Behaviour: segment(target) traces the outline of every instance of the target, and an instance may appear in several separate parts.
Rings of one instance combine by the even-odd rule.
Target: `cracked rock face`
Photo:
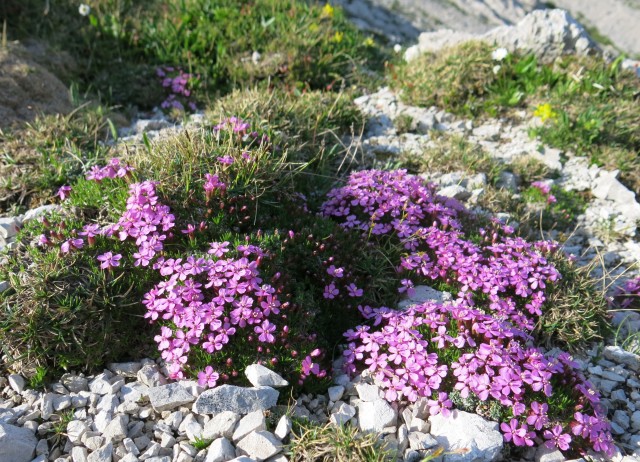
[[[555,9],[551,10],[537,10],[528,14],[515,24],[500,26],[483,34],[473,34],[466,32],[460,32],[448,29],[422,33],[419,38],[418,44],[407,49],[404,56],[407,61],[411,61],[426,52],[433,52],[471,40],[480,40],[495,46],[504,48],[512,52],[533,53],[544,61],[550,61],[562,55],[567,54],[587,55],[597,52],[597,47],[582,26],[565,10]]]

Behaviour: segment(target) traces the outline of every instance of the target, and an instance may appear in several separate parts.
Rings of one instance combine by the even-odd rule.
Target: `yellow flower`
[[[328,3],[323,7],[322,12],[322,16],[326,17],[333,18],[335,10],[333,6],[330,4]]]
[[[539,117],[542,122],[546,122],[546,120],[550,119],[554,119],[557,117],[557,113],[554,111],[549,103],[545,103],[538,106],[534,112],[534,116]]]
[[[369,37],[365,39],[364,42],[363,42],[366,47],[370,47],[374,46],[375,42],[374,41],[371,37]]]
[[[319,25],[315,23],[313,23],[309,25],[309,31],[313,33],[314,32],[318,31],[319,27]]]
[[[343,35],[344,36],[343,32],[337,31],[334,35],[331,40],[336,43],[340,43],[343,39]]]

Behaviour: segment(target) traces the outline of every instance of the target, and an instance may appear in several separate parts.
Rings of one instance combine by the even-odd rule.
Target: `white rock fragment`
[[[195,398],[188,390],[178,383],[169,383],[171,384],[162,385],[151,388],[148,389],[148,396],[151,404],[156,412],[160,412],[174,409],[193,402]]]
[[[291,431],[292,427],[292,423],[291,419],[287,416],[283,415],[280,419],[278,423],[274,432],[275,436],[282,441],[288,436]]]
[[[288,386],[290,384],[278,374],[263,366],[258,364],[251,364],[245,370],[245,374],[250,383],[255,387],[266,386],[276,388]]]
[[[255,431],[266,430],[266,421],[263,411],[258,410],[248,414],[240,420],[232,436],[232,440],[236,442],[242,439],[250,433]]]
[[[237,444],[236,448],[239,455],[246,455],[254,459],[258,462],[263,461],[275,455],[281,451],[283,447],[281,442],[271,433],[265,430],[261,431],[252,432],[239,442]]]
[[[0,422],[0,460],[8,462],[29,462],[33,459],[38,441],[32,432],[27,429],[6,424]]]
[[[204,462],[224,462],[229,461],[235,458],[236,454],[236,450],[228,439],[222,437],[213,441],[207,450],[206,457]]]
[[[22,393],[25,387],[25,379],[20,375],[16,374],[12,374],[8,376],[8,381],[11,388],[18,393]]]
[[[498,424],[494,422],[489,422],[478,415],[462,411],[454,410],[447,418],[440,414],[430,417],[431,428],[430,433],[440,444],[444,446],[446,451],[452,451],[466,449],[465,460],[490,462],[496,460],[500,455],[503,444],[503,438],[498,428]]]
[[[358,421],[360,429],[364,431],[380,432],[385,428],[396,424],[397,420],[397,411],[386,401],[382,399],[377,399],[379,400],[358,403]]]
[[[222,385],[217,387],[207,390],[200,395],[194,404],[193,409],[197,414],[217,414],[221,412],[228,411],[234,412],[241,415],[245,415],[256,410],[266,410],[276,405],[279,393],[278,391],[270,387],[260,387],[244,388],[231,385]]]
[[[344,393],[345,389],[343,386],[339,385],[335,386],[333,386],[328,388],[328,392],[329,398],[332,402],[336,402],[341,399]]]

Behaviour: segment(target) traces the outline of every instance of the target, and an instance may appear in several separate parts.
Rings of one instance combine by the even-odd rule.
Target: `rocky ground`
[[[291,421],[282,408],[275,406],[283,379],[262,367],[252,366],[245,372],[253,388],[241,388],[226,385],[205,391],[192,382],[167,383],[164,365],[145,360],[136,363],[114,364],[96,377],[66,374],[44,392],[28,389],[23,378],[14,374],[0,380],[0,462],[54,461],[59,462],[145,461],[152,462],[287,461],[284,447],[290,435]],[[460,135],[507,165],[524,157],[533,157],[559,173],[556,178],[545,179],[567,190],[590,191],[593,198],[564,248],[584,264],[602,255],[601,272],[612,276],[637,274],[640,251],[636,227],[640,211],[635,195],[617,180],[617,173],[590,166],[588,160],[574,153],[548,148],[528,136],[528,127],[539,122],[528,113],[511,120],[489,120],[482,123],[458,119],[437,108],[420,108],[404,105],[392,91],[386,88],[359,98],[355,102],[370,120],[362,137],[347,141],[370,159],[392,158],[403,151],[417,151],[433,143],[433,131]],[[364,431],[378,431],[390,449],[397,449],[400,460],[419,461],[440,445],[447,451],[435,460],[452,461],[532,460],[549,462],[566,460],[560,452],[534,447],[517,458],[504,452],[503,439],[496,424],[476,415],[456,410],[451,417],[429,416],[424,401],[403,407],[394,407],[382,399],[380,390],[369,376],[350,378],[340,373],[338,362],[334,382],[326,395],[298,397],[289,408],[294,417],[307,417],[318,422],[352,423]],[[603,395],[620,451],[614,462],[640,460],[640,357],[617,347],[613,338],[578,359],[584,373]],[[473,209],[488,184],[484,175],[469,176],[463,172],[432,172],[427,179],[439,184],[441,194],[457,198]],[[167,136],[185,128],[172,123],[159,113],[144,115],[121,134],[121,142],[140,143],[144,132],[151,139]],[[573,39],[551,34],[541,49],[549,50],[556,37],[565,45],[588,52],[592,46],[569,21],[562,30]],[[20,223],[48,210],[42,208],[18,217],[0,219],[0,247],[11,244]],[[640,329],[640,314],[615,313],[614,322],[622,339]],[[403,301],[403,306],[445,295],[421,286],[415,298]],[[520,193],[517,176],[506,169],[500,184],[515,195]],[[610,224],[618,239],[604,241],[597,236],[604,222]],[[398,120],[411,120],[408,132],[398,130]],[[214,440],[207,449],[197,449],[201,440]],[[189,124],[202,125],[203,115],[195,115]],[[544,238],[554,238],[557,231],[548,231]],[[509,221],[508,212],[500,216]]]
[[[434,31],[446,29],[471,33],[483,33],[497,26],[515,24],[533,10],[556,7],[566,9],[590,29],[603,46],[614,52],[621,51],[635,57],[640,54],[640,33],[635,25],[640,21],[640,0],[560,0],[549,2],[534,0],[339,0],[339,2],[352,17],[357,24],[364,29],[384,35],[397,42],[415,41],[421,31]]]

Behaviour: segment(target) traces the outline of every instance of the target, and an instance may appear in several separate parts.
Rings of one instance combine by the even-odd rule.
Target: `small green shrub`
[[[368,69],[381,70],[386,54],[371,37],[366,36],[347,20],[339,7],[324,7],[320,3],[295,0],[259,0],[248,2],[237,0],[152,0],[142,3],[131,0],[98,0],[91,3],[91,11],[86,17],[79,14],[77,2],[66,0],[49,4],[46,14],[41,0],[30,0],[18,3],[12,0],[10,6],[0,10],[0,22],[6,18],[10,38],[37,37],[48,43],[50,47],[67,51],[78,61],[78,71],[75,76],[82,84],[83,89],[92,89],[113,104],[134,105],[145,108],[161,103],[164,92],[155,75],[157,66],[182,67],[188,73],[199,77],[201,87],[196,98],[202,102],[237,88],[260,84],[266,86],[278,85],[287,88],[338,89],[343,83],[366,84],[362,77]]]
[[[131,301],[141,297],[150,278],[141,268],[132,268],[116,276],[101,270],[95,256],[108,250],[118,250],[118,244],[98,243],[83,252],[74,252],[63,258],[59,247],[51,245],[44,249],[31,246],[31,240],[44,233],[61,236],[65,239],[74,238],[75,229],[81,229],[85,221],[72,217],[50,218],[42,222],[30,221],[19,235],[20,245],[10,255],[9,262],[0,269],[1,277],[10,281],[11,289],[0,294],[0,340],[9,367],[42,382],[42,371],[53,373],[62,370],[77,369],[93,371],[109,362],[130,358],[143,352],[151,355],[153,351],[148,348],[152,332],[142,318],[144,311],[141,305]]]
[[[292,462],[331,462],[335,461],[344,462],[381,462],[395,460],[395,455],[392,451],[386,450],[378,435],[371,433],[360,433],[357,428],[350,426],[338,426],[331,424],[321,425],[302,420],[296,419],[292,430],[291,441],[288,446],[287,454]]]
[[[595,263],[585,267],[579,267],[570,259],[555,253],[551,260],[562,275],[562,279],[550,286],[542,315],[538,322],[536,329],[539,334],[539,340],[543,345],[552,346],[560,344],[571,351],[582,348],[590,342],[601,340],[609,336],[612,332],[609,322],[608,304],[606,294],[606,288],[598,287],[591,274]]]
[[[10,211],[16,213],[29,208],[33,208],[51,199],[59,187],[76,179],[87,168],[106,159],[112,150],[102,142],[107,140],[111,132],[111,119],[115,116],[104,106],[86,102],[68,115],[54,115],[37,118],[34,122],[13,131],[0,132],[0,213]]]
[[[475,113],[478,109],[478,103],[487,92],[487,88],[496,78],[493,72],[493,65],[491,61],[491,47],[481,42],[468,42],[459,46],[450,48],[436,54],[430,53],[425,53],[410,63],[403,64],[396,68],[392,77],[392,84],[403,91],[402,96],[403,101],[414,106],[438,106],[456,113]]]

